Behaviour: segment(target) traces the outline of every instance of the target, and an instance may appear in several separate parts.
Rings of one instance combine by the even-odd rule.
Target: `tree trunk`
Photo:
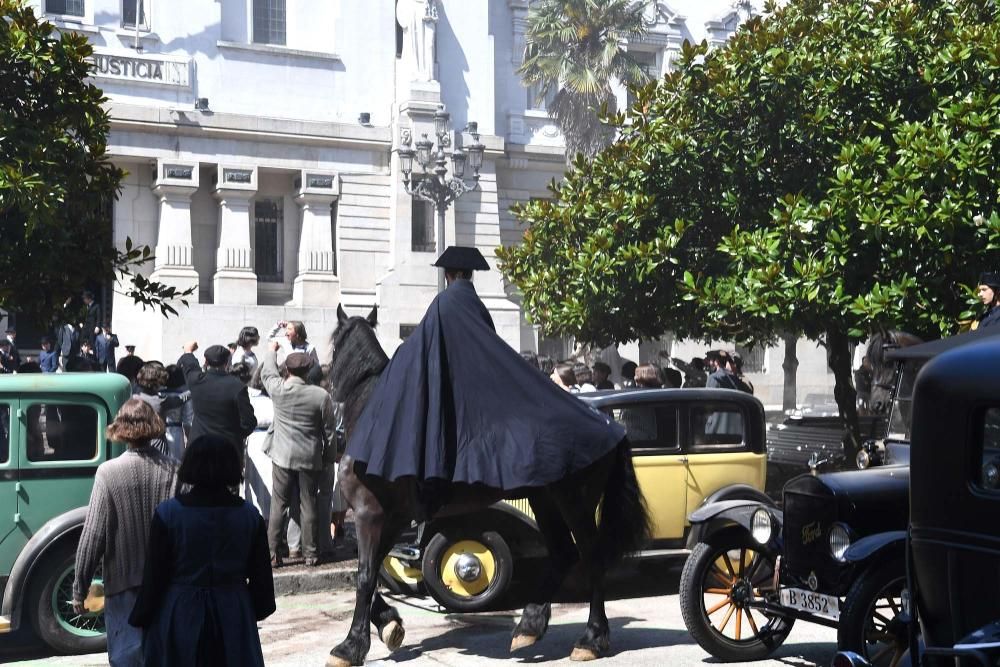
[[[835,377],[835,398],[839,408],[841,418],[845,426],[844,453],[850,463],[854,460],[860,445],[860,430],[856,400],[857,395],[852,382],[852,357],[850,353],[849,340],[845,332],[831,329],[827,331],[827,348],[830,367]]]
[[[797,358],[796,348],[798,336],[787,332],[783,337],[784,347],[784,356],[782,367],[784,372],[783,385],[783,411],[794,410],[797,406],[797,369],[799,362]]]

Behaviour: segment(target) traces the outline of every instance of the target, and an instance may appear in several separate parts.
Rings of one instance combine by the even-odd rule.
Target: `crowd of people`
[[[255,622],[274,612],[272,569],[299,550],[307,567],[333,556],[333,545],[345,539],[343,502],[336,484],[336,463],[344,448],[339,406],[333,402],[322,366],[301,322],[279,322],[259,359],[255,350],[261,342],[257,328],[244,327],[233,346],[210,345],[198,360],[199,342],[187,342],[175,364],[141,360],[131,352],[114,366],[133,383],[133,396],[120,409],[106,436],[127,445],[126,454],[101,464],[98,470],[77,555],[74,606],[80,614],[104,607],[110,660],[112,665],[198,664],[263,665]],[[271,497],[267,523],[253,504],[239,496],[247,464],[246,439],[259,427],[255,407],[268,415],[263,451],[271,460]],[[92,372],[108,368],[70,363],[63,370]],[[90,584],[103,561],[103,590]]]
[[[708,350],[703,358],[696,357],[687,362],[661,352],[663,362],[639,364],[626,359],[619,368],[620,382],[612,382],[612,368],[604,361],[595,361],[591,367],[579,361],[556,361],[545,355],[537,355],[530,351],[522,351],[521,356],[527,362],[551,378],[558,386],[572,393],[584,393],[609,389],[636,388],[696,388],[701,387],[734,389],[753,394],[753,385],[743,372],[743,362],[739,353],[723,350]]]

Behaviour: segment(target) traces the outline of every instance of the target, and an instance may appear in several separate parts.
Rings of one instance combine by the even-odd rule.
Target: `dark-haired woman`
[[[149,404],[165,424],[168,420],[167,416],[168,412],[182,408],[191,396],[189,392],[181,394],[170,394],[162,392],[169,377],[169,373],[159,361],[151,361],[143,364],[136,377],[136,391],[132,396]],[[168,456],[179,462],[183,453],[183,448],[171,447],[165,432],[164,435],[153,440],[152,445]]]
[[[237,346],[235,351],[232,355],[230,362],[232,366],[241,363],[246,363],[249,368],[249,372],[252,377],[259,364],[258,360],[252,348],[258,345],[260,340],[260,336],[256,327],[250,326],[242,327],[236,342]]]
[[[100,465],[97,470],[81,538],[77,549],[72,603],[76,614],[94,613],[100,610],[99,594],[87,595],[94,574],[103,559],[103,586],[105,621],[107,631],[109,662],[113,667],[142,665],[141,634],[129,624],[128,619],[143,579],[151,519],[158,504],[170,497],[174,487],[175,465],[149,443],[163,434],[164,424],[147,403],[134,398],[125,402],[107,431],[107,438],[129,445],[125,453]]]
[[[192,489],[160,504],[153,516],[142,588],[128,622],[143,629],[143,649],[146,667],[163,665],[248,667],[264,665],[256,623],[275,611],[273,585],[265,527],[260,512],[233,492],[242,479],[239,455],[230,442],[208,434],[196,439],[187,446],[177,477],[178,489],[187,484]]]

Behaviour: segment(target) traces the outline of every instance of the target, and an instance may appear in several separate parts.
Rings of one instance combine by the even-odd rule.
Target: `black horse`
[[[884,414],[889,410],[895,382],[896,364],[886,360],[885,355],[888,350],[911,346],[924,342],[921,338],[909,333],[895,330],[875,331],[870,338],[866,354],[872,369],[872,378],[870,402],[871,409],[874,414]]]
[[[609,651],[609,628],[604,606],[603,578],[606,570],[627,553],[638,550],[649,536],[649,516],[635,476],[629,443],[625,440],[597,462],[549,486],[531,489],[519,497],[527,497],[546,542],[550,558],[544,584],[535,593],[514,630],[511,651],[530,646],[545,634],[551,613],[550,600],[571,567],[577,560],[591,588],[590,613],[586,628],[572,652],[572,660],[592,660]],[[362,666],[370,647],[369,623],[373,624],[386,646],[393,651],[402,644],[404,633],[401,617],[376,591],[377,572],[400,531],[418,516],[405,479],[393,481],[364,475],[364,470],[345,454],[338,468],[344,497],[354,510],[359,550],[356,605],[351,627],[346,639],[331,651],[327,667]],[[336,400],[344,404],[344,422],[348,438],[389,359],[375,336],[376,309],[367,317],[350,317],[338,306],[338,325],[333,335],[334,351],[329,373]],[[478,486],[444,483],[434,488],[440,495],[438,516],[484,507],[504,498],[501,492]],[[599,502],[601,508],[599,522],[595,519]]]

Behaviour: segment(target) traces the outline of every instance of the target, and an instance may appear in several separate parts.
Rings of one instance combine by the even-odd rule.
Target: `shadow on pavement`
[[[404,663],[439,649],[458,649],[458,654],[473,657],[499,659],[515,659],[522,663],[533,663],[559,660],[568,657],[576,641],[582,634],[585,628],[585,622],[551,625],[544,639],[533,646],[514,654],[509,651],[513,621],[509,625],[494,623],[480,623],[456,627],[435,637],[425,639],[418,644],[404,647],[393,653],[390,660],[396,663]],[[629,624],[640,619],[626,618],[610,618],[611,634],[611,650],[608,657],[648,648],[667,646],[679,643],[690,643],[690,637],[686,631],[648,628],[630,628]]]

